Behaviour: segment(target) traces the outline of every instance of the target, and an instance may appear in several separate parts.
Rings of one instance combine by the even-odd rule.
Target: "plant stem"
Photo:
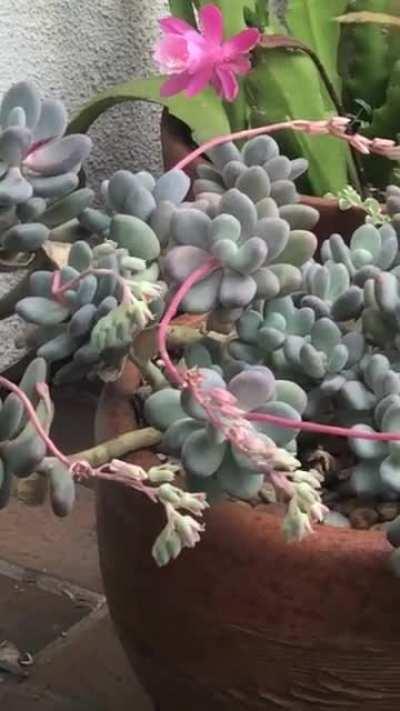
[[[131,452],[156,446],[161,441],[162,435],[160,432],[153,428],[148,427],[143,429],[131,431],[121,435],[114,439],[98,445],[90,449],[76,453],[70,457],[71,461],[87,461],[94,469],[102,466],[108,463],[113,459],[119,459]]]
[[[130,360],[140,371],[143,377],[154,390],[160,390],[169,386],[169,383],[158,366],[153,363],[150,359],[143,359],[136,355],[131,348],[129,355]]]
[[[182,283],[172,299],[159,325],[157,337],[159,353],[164,363],[165,370],[171,382],[179,386],[183,385],[184,380],[171,360],[167,350],[166,342],[168,330],[170,323],[175,316],[181,302],[193,286],[220,267],[219,261],[210,258],[210,260],[190,274],[190,276]]]
[[[310,135],[331,135],[344,141],[364,155],[377,154],[397,161],[400,154],[400,145],[393,141],[379,138],[371,139],[357,133],[350,132],[346,130],[350,122],[348,117],[334,117],[323,121],[304,120],[300,119],[294,120],[289,120],[263,126],[222,135],[209,140],[188,154],[174,166],[176,170],[183,170],[195,160],[211,149],[230,141],[238,140],[276,132],[287,129],[304,132]]]
[[[178,326],[171,325],[168,330],[167,337],[167,343],[170,348],[178,348],[197,343],[204,338],[204,334],[200,330],[185,326]]]

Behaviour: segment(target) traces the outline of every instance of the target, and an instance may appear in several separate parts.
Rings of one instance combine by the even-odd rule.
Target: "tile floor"
[[[22,651],[32,653],[34,664],[27,669],[29,676],[23,680],[0,670],[0,708],[6,711],[89,711],[151,711],[152,707],[130,669],[113,629],[102,592],[102,584],[98,563],[95,528],[94,493],[79,486],[76,508],[70,516],[62,520],[57,519],[45,508],[28,508],[15,500],[0,515],[0,660],[2,652],[1,644],[4,639],[13,643]],[[55,428],[57,435],[65,440],[65,447],[71,451],[89,446],[92,428],[94,395],[83,393],[80,422],[59,420]]]

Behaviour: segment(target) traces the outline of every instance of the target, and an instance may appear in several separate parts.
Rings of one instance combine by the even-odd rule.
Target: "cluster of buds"
[[[157,538],[152,549],[152,554],[158,566],[164,566],[177,557],[184,548],[192,548],[199,542],[201,533],[205,530],[205,526],[192,516],[201,517],[209,506],[204,493],[191,493],[184,491],[171,483],[174,480],[180,466],[172,462],[166,462],[153,466],[147,471],[137,465],[114,459],[99,475],[104,477],[109,474],[113,479],[131,483],[132,487],[143,493],[155,503],[160,503],[164,508],[166,515],[167,523]],[[191,515],[179,513],[186,510]]]

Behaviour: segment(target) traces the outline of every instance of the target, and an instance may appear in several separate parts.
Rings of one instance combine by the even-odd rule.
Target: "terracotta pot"
[[[150,556],[151,546],[164,524],[162,509],[120,485],[102,482],[97,487],[98,536],[101,566],[111,614],[128,657],[160,711],[335,711],[394,711],[400,704],[400,583],[387,571],[386,562],[390,550],[383,533],[319,527],[316,534],[301,544],[285,545],[281,533],[281,511],[272,506],[225,503],[213,507],[206,516],[207,529],[200,545],[163,570],[158,569]],[[98,442],[113,437],[136,427],[131,398],[139,382],[137,371],[129,366],[119,382],[106,385],[95,420]],[[365,218],[361,210],[339,211],[335,201],[303,198],[322,212],[317,232],[322,239],[337,230],[347,237]],[[191,149],[189,137],[184,125],[164,113],[161,128],[165,167],[170,168]],[[154,459],[152,452],[140,452],[129,459],[148,467]]]
[[[164,524],[161,510],[141,496],[117,484],[101,483],[97,489],[98,534],[101,565],[111,614],[128,657],[160,711],[337,711],[398,711],[400,703],[400,583],[385,569],[389,547],[383,533],[319,527],[315,535],[300,544],[285,545],[280,531],[281,519],[273,507],[226,503],[212,507],[206,518],[207,530],[197,549],[186,552],[169,567],[159,570],[149,555],[153,542]],[[137,372],[129,367],[120,382],[106,386],[97,415],[97,440],[113,437],[136,426],[130,399],[138,381]],[[148,466],[155,455],[142,451],[131,459]]]
[[[354,208],[344,211],[339,209],[337,201],[318,197],[302,196],[301,202],[316,208],[320,213],[320,219],[314,230],[320,241],[328,237],[334,232],[338,232],[344,237],[350,237],[353,231],[365,221],[365,212],[359,208]],[[164,165],[166,170],[171,169],[196,146],[191,140],[188,127],[181,121],[172,116],[165,110],[162,115],[161,126],[161,140]],[[204,159],[199,158],[185,170],[190,176],[194,178],[196,166]]]

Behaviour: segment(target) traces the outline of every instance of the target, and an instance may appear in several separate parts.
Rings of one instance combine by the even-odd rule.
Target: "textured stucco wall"
[[[166,0],[0,0],[0,51],[1,55],[0,94],[13,82],[28,78],[35,82],[45,94],[51,94],[64,100],[71,116],[79,106],[96,92],[134,76],[144,76],[154,71],[151,57],[153,44],[158,32],[157,19],[166,10]],[[159,173],[161,165],[159,146],[159,109],[142,102],[115,108],[97,122],[91,133],[95,143],[88,171],[91,185],[98,190],[100,182],[118,168],[137,169],[145,167]],[[21,333],[21,323],[16,316],[0,322],[0,371],[23,355],[13,346],[14,337]],[[17,275],[0,274],[0,295],[9,289]]]
[[[34,81],[45,91],[63,99],[71,114],[95,92],[134,76],[143,76],[154,71],[151,56],[153,44],[158,32],[157,19],[165,9],[167,0],[0,0],[0,39],[1,57],[0,90],[1,94],[12,82],[27,78]],[[117,168],[137,169],[146,166],[155,171],[160,170],[160,155],[158,141],[158,108],[141,102],[114,108],[106,117],[100,118],[91,133],[96,142],[90,164],[90,176],[95,186]]]

